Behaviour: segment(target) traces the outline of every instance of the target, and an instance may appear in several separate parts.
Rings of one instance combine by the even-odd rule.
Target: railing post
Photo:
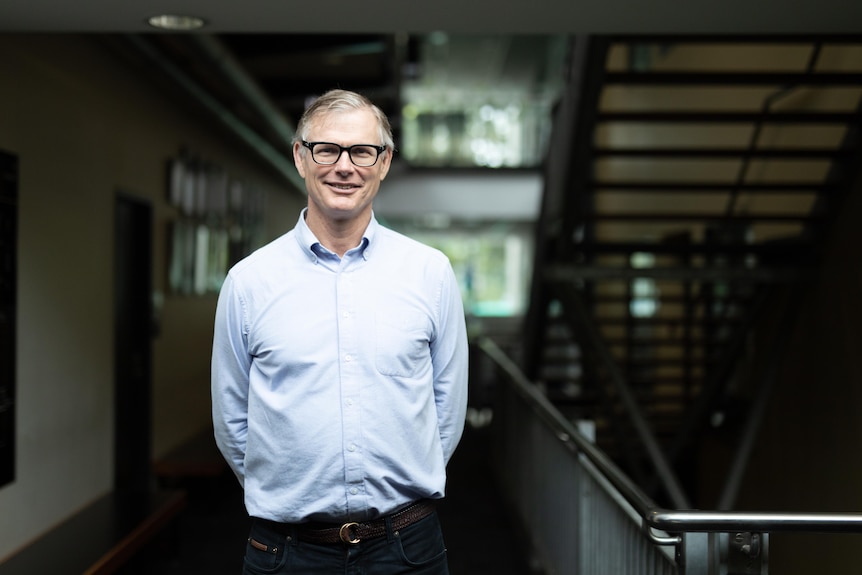
[[[701,532],[687,532],[682,534],[682,541],[677,547],[676,558],[680,575],[716,575],[717,572],[710,567],[716,555],[714,547],[714,534]]]
[[[754,533],[748,532],[722,533],[689,532],[682,534],[681,542],[677,547],[676,557],[680,575],[768,575],[768,533]]]

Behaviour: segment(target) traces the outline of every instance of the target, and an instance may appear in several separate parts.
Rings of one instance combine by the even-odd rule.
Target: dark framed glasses
[[[311,151],[313,161],[318,164],[323,165],[331,165],[338,162],[342,153],[346,151],[352,163],[359,167],[369,167],[375,165],[380,155],[387,147],[368,144],[358,144],[345,147],[338,144],[327,142],[310,142],[303,140],[300,143]]]

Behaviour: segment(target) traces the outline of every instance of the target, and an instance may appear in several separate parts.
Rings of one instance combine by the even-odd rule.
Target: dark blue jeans
[[[271,574],[314,575],[324,574],[345,575],[448,575],[447,556],[437,512],[407,527],[395,532],[387,525],[386,535],[350,545],[342,543],[322,545],[299,540],[294,532],[286,535],[264,522],[255,520],[252,524],[244,562],[243,575],[267,575]]]

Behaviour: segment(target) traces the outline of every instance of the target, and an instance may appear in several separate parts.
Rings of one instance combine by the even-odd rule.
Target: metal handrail
[[[516,390],[528,403],[540,418],[552,428],[559,439],[575,451],[582,453],[606,478],[643,519],[645,530],[656,529],[671,534],[695,532],[750,532],[755,533],[782,532],[862,533],[862,513],[849,512],[833,513],[805,512],[795,513],[773,512],[736,512],[693,510],[671,510],[660,507],[646,494],[603,452],[581,434],[522,372],[514,362],[487,336],[477,336],[474,342],[507,376]],[[650,533],[651,538],[658,544],[675,544],[680,542],[679,537],[659,537]]]

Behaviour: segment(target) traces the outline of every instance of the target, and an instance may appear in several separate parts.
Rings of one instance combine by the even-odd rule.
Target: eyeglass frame
[[[348,152],[348,157],[353,164],[358,167],[372,167],[377,164],[380,156],[387,148],[387,145],[362,144],[355,144],[347,147],[331,142],[320,141],[310,142],[304,140],[300,140],[301,145],[309,149],[311,153],[312,159],[316,164],[328,166],[337,164],[344,152]],[[373,163],[365,166],[360,165],[355,162],[352,156],[351,150],[356,147],[369,147],[377,150],[377,155]],[[314,145],[325,144],[339,148],[339,154],[333,162],[329,163],[322,163],[315,158]]]

